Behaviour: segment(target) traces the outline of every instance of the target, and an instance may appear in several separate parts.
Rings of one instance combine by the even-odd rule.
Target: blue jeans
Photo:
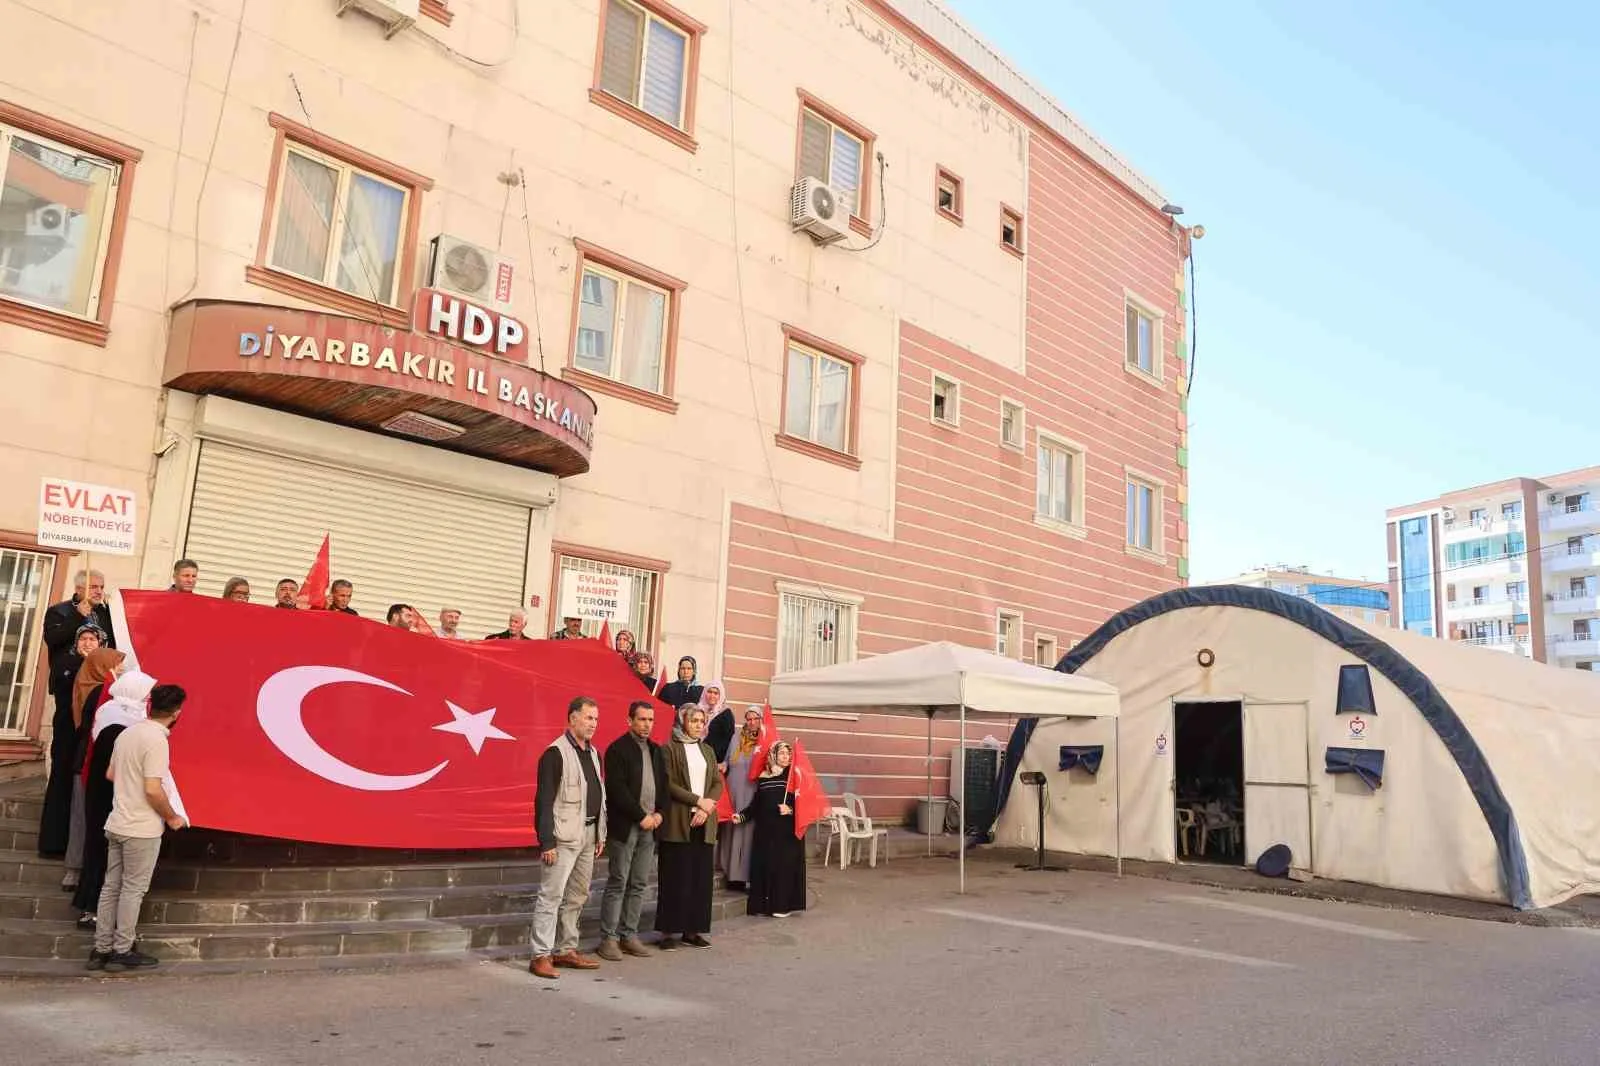
[[[624,839],[612,838],[607,841],[608,876],[601,907],[601,939],[636,939],[650,868],[655,856],[656,844],[655,833],[633,825]]]

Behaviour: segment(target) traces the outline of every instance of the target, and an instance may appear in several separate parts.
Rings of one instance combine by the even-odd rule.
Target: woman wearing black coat
[[[697,679],[697,662],[693,657],[685,656],[679,660],[677,668],[677,680],[669,682],[662,687],[658,698],[670,708],[680,708],[685,705],[699,703],[704,689]]]
[[[43,858],[62,859],[67,851],[70,833],[73,787],[76,766],[74,757],[79,737],[73,709],[74,681],[88,653],[104,644],[104,634],[97,624],[89,621],[78,628],[73,645],[52,663],[51,687],[55,700],[50,751],[50,766],[38,838],[38,853]]]

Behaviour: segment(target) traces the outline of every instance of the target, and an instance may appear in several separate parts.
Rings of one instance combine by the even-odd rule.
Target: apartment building
[[[1189,239],[1160,192],[935,0],[676,0],[179,0],[169,3],[0,0],[0,37],[26,42],[0,71],[0,371],[19,406],[0,425],[1,744],[12,759],[36,757],[44,708],[37,637],[41,607],[66,596],[81,555],[40,545],[34,531],[42,478],[125,489],[138,504],[134,555],[94,554],[113,585],[164,588],[175,559],[197,560],[204,594],[241,575],[262,603],[279,577],[302,575],[324,534],[364,616],[392,602],[463,610],[466,633],[496,632],[519,607],[546,634],[568,615],[629,630],[667,662],[692,654],[740,700],[760,700],[772,674],[945,638],[1046,664],[1112,612],[1187,579],[1185,258]],[[838,784],[871,797],[876,814],[902,813],[921,790],[923,724],[822,714],[788,719]]]
[[[1387,628],[1390,624],[1390,599],[1388,590],[1379,583],[1327,574],[1313,574],[1307,566],[1281,566],[1256,569],[1227,580],[1214,582],[1210,584],[1267,588],[1306,600],[1348,620]]]
[[[1436,499],[1388,510],[1387,532],[1392,624],[1423,634],[1525,656],[1560,667],[1594,670],[1600,655],[1600,466],[1539,478],[1515,478],[1449,493]]]

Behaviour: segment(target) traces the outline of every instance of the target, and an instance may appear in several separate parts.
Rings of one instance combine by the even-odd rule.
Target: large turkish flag
[[[193,825],[260,835],[335,844],[417,848],[489,848],[533,845],[537,761],[566,725],[566,708],[573,696],[591,696],[601,708],[596,742],[602,749],[625,730],[629,703],[650,697],[620,655],[594,641],[449,641],[334,612],[288,611],[174,592],[123,592],[129,638],[141,668],[162,683],[180,683],[190,694],[171,741],[171,770]],[[657,740],[668,738],[674,716],[657,703]]]

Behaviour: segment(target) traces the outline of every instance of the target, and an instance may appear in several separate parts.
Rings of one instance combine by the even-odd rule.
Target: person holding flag
[[[767,762],[761,748],[772,740],[763,736],[762,707],[750,704],[744,711],[742,728],[729,746],[726,761],[726,788],[732,812],[743,811],[756,797],[756,783]],[[717,867],[723,871],[729,890],[746,891],[750,874],[750,851],[754,830],[754,823],[743,822],[729,826],[719,837],[717,847]]]
[[[793,764],[795,749],[789,742],[780,740],[773,745],[765,768],[757,780],[753,801],[733,818],[736,825],[752,825],[754,834],[751,857],[747,913],[754,916],[787,917],[795,911],[806,909],[806,864],[803,838],[807,824],[801,826],[795,789],[803,783]]]

